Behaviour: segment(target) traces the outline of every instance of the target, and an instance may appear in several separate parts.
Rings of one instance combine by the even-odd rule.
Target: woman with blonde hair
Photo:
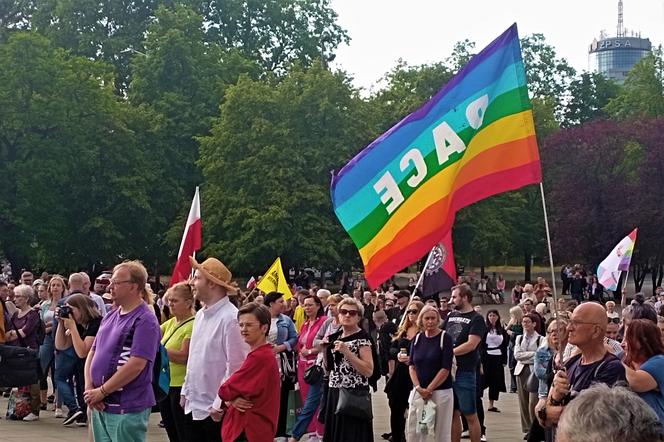
[[[373,343],[369,334],[359,326],[364,314],[364,308],[361,302],[352,298],[345,298],[338,304],[338,314],[341,330],[329,336],[329,344],[326,349],[326,359],[329,372],[329,389],[325,409],[325,425],[324,442],[366,442],[373,441],[373,421],[371,409],[371,400],[370,385],[375,385],[376,375],[380,375],[378,367],[374,366]],[[351,396],[362,396],[361,403],[367,405],[363,408],[351,410],[339,398]],[[364,417],[357,417],[360,411]]]
[[[409,399],[410,405],[408,416],[408,441],[418,442],[428,440],[432,434],[424,434],[417,431],[418,418],[425,403],[431,400],[435,405],[435,419],[432,423],[433,440],[442,442],[451,441],[452,420],[454,407],[454,397],[452,389],[452,378],[453,352],[454,342],[450,335],[441,330],[442,319],[439,310],[435,307],[427,305],[419,313],[417,324],[421,331],[416,335],[410,348],[410,361],[409,374],[414,387]]]
[[[43,377],[40,382],[41,398],[41,409],[45,411],[47,403],[47,390],[48,386],[47,379],[49,368],[52,374],[52,382],[55,392],[56,388],[53,374],[55,370],[55,335],[53,332],[53,322],[55,318],[55,310],[60,300],[66,295],[67,289],[67,285],[65,279],[59,275],[52,275],[47,285],[47,299],[40,304],[40,317],[44,324],[45,330],[44,342],[39,348],[40,361]],[[62,402],[60,398],[56,404],[57,417],[62,417]]]
[[[172,317],[160,326],[162,335],[161,343],[166,349],[168,354],[170,373],[170,386],[168,396],[160,405],[161,416],[170,441],[184,441],[188,439],[185,433],[185,414],[183,409],[180,405],[180,393],[184,380],[194,322],[194,299],[191,286],[186,282],[180,282],[169,288],[165,294]]]
[[[523,328],[521,323],[523,318],[523,309],[519,306],[515,306],[509,309],[510,319],[505,329],[510,338],[508,349],[508,367],[510,371],[511,384],[510,387],[510,392],[516,393],[517,391],[516,377],[514,373],[517,361],[514,357],[514,348],[517,337],[523,334]]]
[[[389,377],[385,388],[388,398],[388,402],[390,409],[390,421],[392,442],[405,442],[405,429],[406,423],[405,414],[408,407],[408,397],[413,387],[408,366],[410,360],[408,356],[412,341],[419,332],[420,328],[417,323],[417,319],[424,305],[421,301],[411,301],[406,308],[405,316],[392,342],[388,359]]]

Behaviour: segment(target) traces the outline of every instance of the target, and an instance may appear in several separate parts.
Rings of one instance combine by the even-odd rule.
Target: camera
[[[59,317],[64,319],[65,318],[70,318],[72,311],[70,306],[65,306],[67,305],[60,307],[59,312]]]

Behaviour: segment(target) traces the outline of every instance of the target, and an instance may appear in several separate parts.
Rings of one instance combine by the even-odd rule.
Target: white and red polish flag
[[[170,283],[170,287],[179,282],[189,280],[191,273],[191,266],[189,257],[194,255],[195,252],[201,248],[202,240],[202,231],[200,205],[199,188],[197,186],[188,217],[181,243],[176,264],[174,268]]]

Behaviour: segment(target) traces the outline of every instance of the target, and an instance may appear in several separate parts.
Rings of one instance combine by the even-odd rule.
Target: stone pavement
[[[0,442],[48,442],[81,441],[87,440],[87,429],[74,427],[62,427],[62,419],[54,419],[52,411],[42,412],[40,420],[35,422],[8,421],[4,418],[7,407],[7,399],[0,398]],[[496,404],[502,413],[486,413],[487,440],[491,442],[517,442],[522,440],[523,436],[520,429],[520,421],[517,394],[501,393],[500,399]],[[373,397],[374,405],[374,430],[376,442],[382,441],[381,434],[389,431],[389,410],[386,397],[381,388]],[[158,414],[152,414],[149,427],[148,442],[164,442],[168,441],[165,431],[157,426],[160,419]],[[507,322],[509,318],[508,311],[510,305],[505,304],[497,306],[483,306],[483,316],[491,308],[498,308],[503,322]],[[485,410],[489,404],[485,399]]]
[[[62,427],[62,419],[54,419],[52,411],[42,412],[40,420],[35,422],[8,421],[4,417],[7,405],[7,399],[2,398],[0,402],[0,408],[2,416],[0,423],[0,442],[44,442],[87,441],[87,429],[75,427]],[[491,442],[516,442],[522,440],[523,434],[520,429],[517,394],[504,393],[496,404],[502,413],[486,413],[487,440]],[[375,442],[381,442],[380,435],[389,431],[389,410],[385,394],[380,391],[374,395],[374,422]],[[158,427],[159,414],[152,414],[149,427],[148,442],[168,442],[165,431]]]

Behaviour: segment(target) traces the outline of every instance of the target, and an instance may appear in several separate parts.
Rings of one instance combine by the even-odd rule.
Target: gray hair
[[[23,296],[27,297],[28,299],[32,297],[34,293],[33,288],[29,285],[23,284],[19,284],[21,285],[16,286],[14,290],[15,297],[16,295]]]
[[[325,289],[319,289],[316,294],[316,296],[320,298],[322,296],[327,297],[331,296],[331,292],[329,290]]]
[[[569,441],[600,442],[660,442],[664,441],[661,424],[656,414],[646,402],[630,390],[624,387],[609,387],[605,384],[598,384],[581,392],[565,409],[561,417],[558,427],[558,434]]]

